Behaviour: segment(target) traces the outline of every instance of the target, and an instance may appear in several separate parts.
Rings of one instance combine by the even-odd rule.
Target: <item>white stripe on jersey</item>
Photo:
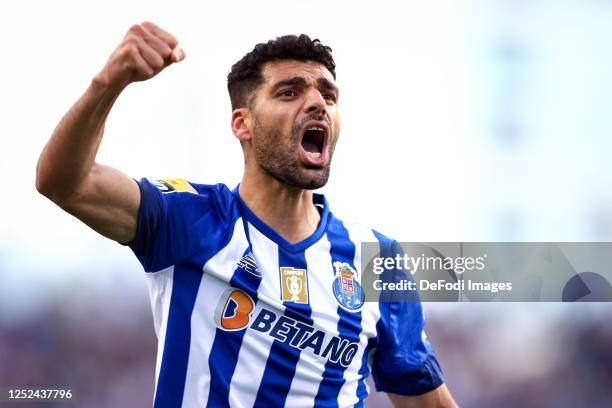
[[[154,399],[157,388],[157,384],[161,367],[163,353],[169,312],[173,281],[174,265],[158,272],[146,274],[153,317],[155,330],[158,341],[157,348],[157,352]]]
[[[240,260],[248,245],[244,231],[242,217],[236,221],[230,242],[203,266],[204,273],[198,291],[191,319],[191,338],[189,355],[182,408],[196,408],[205,407],[208,400],[210,381],[209,358],[216,331],[214,319],[215,304],[213,299],[219,299],[223,292],[227,287],[235,269],[237,260]]]
[[[363,354],[367,346],[369,338],[376,336],[376,325],[380,316],[379,306],[378,302],[364,302],[360,312],[362,317],[361,324],[362,330],[359,336],[360,342],[359,350],[356,354],[351,365],[344,372],[345,384],[341,389],[338,398],[339,407],[350,406],[355,405],[359,401],[357,397],[357,389],[361,375],[359,371],[361,367],[362,363]],[[361,274],[361,242],[376,242],[377,240],[372,231],[355,224],[344,225],[349,234],[349,238],[355,245],[355,252],[354,263],[355,269],[359,275],[360,282],[363,282]],[[366,382],[366,389],[368,387]]]
[[[328,240],[323,237],[304,252],[308,270],[309,299],[311,310],[311,317],[314,322],[314,326],[330,335],[338,335],[337,329],[339,317],[337,313],[337,304],[333,298],[328,295],[331,291],[334,277],[333,273],[331,256],[329,255],[331,246]],[[296,367],[295,373],[286,402],[285,407],[304,407],[313,406],[325,368],[326,360],[306,351],[302,351]]]
[[[229,401],[231,407],[252,407],[255,401],[274,339],[257,331],[247,329],[245,333],[239,353],[235,371],[230,384]],[[259,271],[264,276],[258,290],[258,301],[251,316],[256,316],[265,304],[275,305],[267,308],[284,313],[285,308],[280,301],[280,288],[278,246],[248,223],[250,241]]]

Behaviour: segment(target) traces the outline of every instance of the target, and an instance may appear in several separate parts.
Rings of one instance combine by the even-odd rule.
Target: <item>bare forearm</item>
[[[129,242],[135,235],[140,198],[139,187],[133,179],[116,169],[96,163],[95,158],[102,139],[106,119],[115,101],[125,87],[133,82],[149,80],[169,65],[182,61],[186,55],[178,46],[178,41],[169,33],[152,23],[145,22],[132,26],[98,75],[96,75],[85,92],[61,120],[41,154],[37,165],[36,188],[62,208],[105,236],[123,243]]]
[[[62,197],[68,196],[76,191],[79,185],[91,170],[95,162],[95,158],[102,138],[106,119],[122,88],[111,88],[99,75],[94,78],[85,92],[60,121],[40,156],[37,168],[36,188],[42,193],[55,201],[61,201]]]

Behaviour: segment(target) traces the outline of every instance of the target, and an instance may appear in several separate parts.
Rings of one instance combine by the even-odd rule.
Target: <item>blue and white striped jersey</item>
[[[320,223],[313,236],[292,245],[263,223],[242,201],[236,189],[232,191],[222,184],[208,185],[189,183],[181,179],[167,179],[153,183],[143,178],[140,182],[141,200],[136,237],[130,246],[146,270],[158,344],[154,407],[334,407],[361,406],[369,391],[365,381],[371,370],[377,390],[407,395],[421,394],[435,388],[443,382],[440,366],[424,334],[422,308],[419,302],[394,303],[362,302],[359,276],[361,269],[360,242],[389,242],[378,232],[356,225],[346,225],[332,214],[324,197],[314,193],[314,201],[321,213]]]

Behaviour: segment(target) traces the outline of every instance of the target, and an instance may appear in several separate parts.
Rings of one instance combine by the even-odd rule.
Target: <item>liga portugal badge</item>
[[[289,302],[307,304],[308,300],[307,271],[302,269],[297,269],[290,267],[280,267],[281,276],[282,302]]]
[[[357,273],[348,263],[336,261],[333,264],[335,271],[335,277],[332,287],[334,295],[337,301],[341,306],[350,311],[357,311],[363,304],[364,296],[362,288],[357,279]]]

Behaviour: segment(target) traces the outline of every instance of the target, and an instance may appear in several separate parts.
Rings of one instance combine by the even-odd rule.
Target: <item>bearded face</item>
[[[329,137],[321,124],[325,119],[320,115],[311,115],[294,124],[288,134],[276,124],[263,125],[259,119],[255,117],[254,140],[253,144],[255,160],[264,171],[282,183],[295,188],[312,190],[320,188],[326,184],[329,178],[331,162],[337,137]],[[301,156],[305,156],[314,160],[301,161]]]
[[[265,80],[251,109],[253,119],[252,132],[252,143],[254,159],[260,168],[275,179],[289,186],[301,189],[316,189],[325,185],[329,179],[331,161],[339,131],[339,120],[337,108],[338,91],[328,70],[318,63],[293,61],[278,61],[264,65],[262,72]]]

